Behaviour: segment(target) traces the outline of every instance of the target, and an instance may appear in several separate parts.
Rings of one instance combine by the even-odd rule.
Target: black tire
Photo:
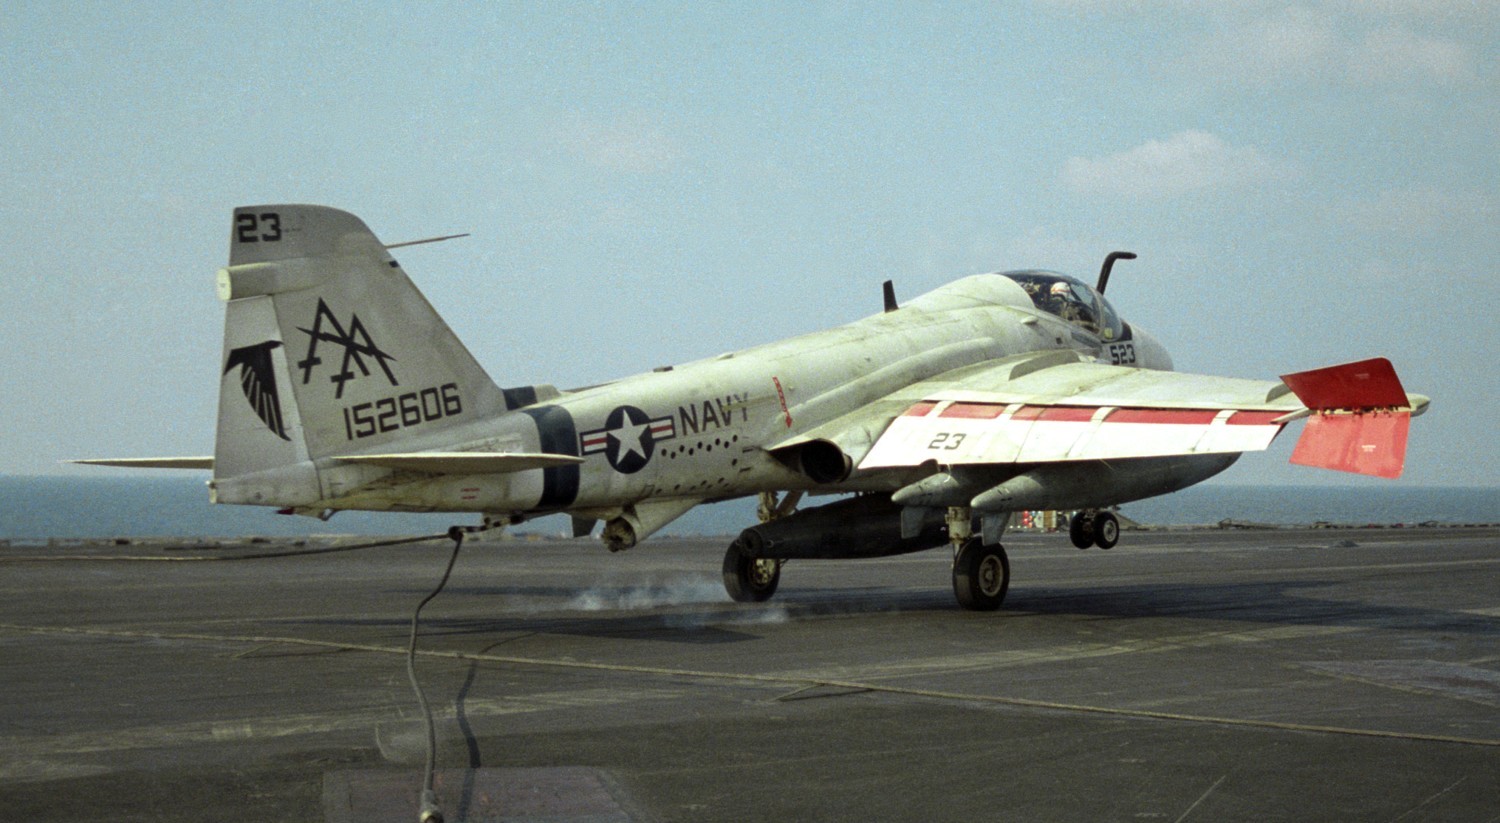
[[[731,544],[726,552],[723,564],[723,577],[725,589],[731,598],[738,602],[764,602],[773,596],[779,583],[781,560],[750,557],[741,551],[738,542]]]
[[[1118,520],[1111,512],[1100,512],[1094,519],[1094,542],[1101,549],[1107,550],[1113,548],[1119,541],[1119,525]]]
[[[966,609],[980,611],[992,611],[998,609],[1007,594],[1010,575],[1008,559],[1003,546],[997,544],[984,547],[978,537],[972,537],[964,544],[955,559],[953,571],[953,587],[956,598],[960,606]]]
[[[1071,542],[1079,549],[1086,549],[1095,544],[1095,533],[1094,516],[1086,512],[1078,512],[1070,519],[1069,534]]]

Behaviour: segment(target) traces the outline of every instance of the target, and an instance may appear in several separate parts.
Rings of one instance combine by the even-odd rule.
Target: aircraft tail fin
[[[1307,408],[1310,417],[1290,459],[1292,463],[1394,479],[1402,474],[1411,416],[1426,410],[1427,398],[1406,393],[1389,360],[1377,358],[1286,375],[1282,379]]]
[[[324,498],[312,460],[359,452],[418,450],[429,435],[507,410],[506,398],[403,271],[386,246],[354,215],[327,207],[307,205],[267,205],[235,209],[228,266],[218,272],[217,288],[227,307],[214,464],[214,498],[220,502],[304,505]]]

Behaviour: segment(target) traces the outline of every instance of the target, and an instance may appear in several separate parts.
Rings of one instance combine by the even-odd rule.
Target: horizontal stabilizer
[[[211,470],[214,466],[214,458],[210,456],[197,456],[195,457],[134,458],[81,459],[65,461],[73,464],[96,465],[129,468],[164,469],[190,469]]]
[[[367,464],[396,469],[441,474],[496,474],[517,472],[535,469],[583,464],[583,458],[565,455],[541,453],[430,452],[343,456],[333,458],[342,462]]]

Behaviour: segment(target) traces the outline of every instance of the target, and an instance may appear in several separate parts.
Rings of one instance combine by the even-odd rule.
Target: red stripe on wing
[[[1230,425],[1275,425],[1277,420],[1288,413],[1280,411],[1236,411],[1226,422]]]
[[[1004,411],[1007,405],[1001,404],[975,403],[954,403],[945,408],[938,416],[943,418],[978,419],[997,419]]]
[[[1172,424],[1183,425],[1207,425],[1212,423],[1219,413],[1219,410],[1128,408],[1121,408],[1112,412],[1105,420],[1109,423]]]

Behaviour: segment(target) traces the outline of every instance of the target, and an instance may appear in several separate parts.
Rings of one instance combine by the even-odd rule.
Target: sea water
[[[0,540],[171,537],[305,536],[321,534],[414,535],[443,533],[450,525],[474,525],[480,521],[476,514],[428,514],[341,512],[326,522],[311,517],[279,515],[273,508],[211,505],[202,476],[86,478],[0,476]],[[1124,505],[1121,511],[1132,520],[1151,525],[1213,524],[1227,519],[1272,524],[1311,524],[1321,522],[1358,525],[1500,523],[1500,487],[1410,487],[1397,482],[1375,486],[1263,486],[1201,485],[1177,493]],[[664,530],[665,535],[731,535],[756,522],[754,499],[699,507]],[[568,532],[569,519],[555,515],[522,525],[517,530],[552,535]],[[825,499],[812,497],[803,504],[816,506]]]

